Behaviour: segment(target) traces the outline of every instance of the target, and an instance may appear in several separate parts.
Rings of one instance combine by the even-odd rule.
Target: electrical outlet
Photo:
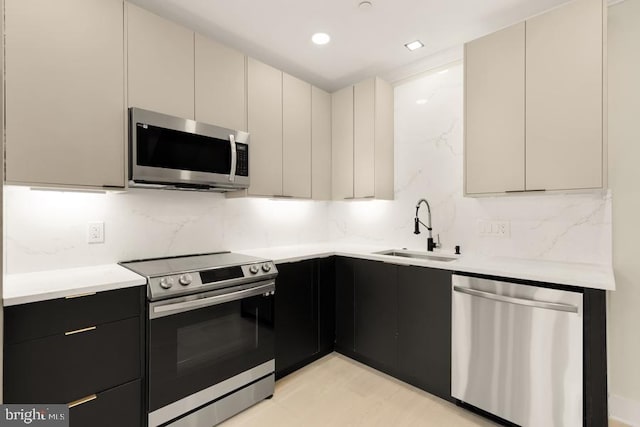
[[[87,229],[87,243],[104,243],[104,222],[100,221],[90,222],[89,221]]]
[[[490,220],[478,220],[478,229],[480,237],[487,237],[510,238],[510,221]]]

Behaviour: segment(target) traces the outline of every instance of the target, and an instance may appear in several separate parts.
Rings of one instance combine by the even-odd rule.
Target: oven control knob
[[[191,275],[187,273],[180,276],[179,281],[180,284],[184,286],[186,286],[192,283],[192,277]]]
[[[169,289],[173,286],[174,282],[173,278],[171,277],[163,277],[165,278],[161,278],[159,283],[162,288],[165,289]]]
[[[259,267],[256,265],[251,265],[249,269],[250,273],[253,274],[257,274],[259,270]]]
[[[266,273],[270,271],[271,269],[271,265],[268,263],[266,263],[262,265],[262,270]]]

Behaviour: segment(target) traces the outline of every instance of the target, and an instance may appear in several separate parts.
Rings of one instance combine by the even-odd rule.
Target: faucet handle
[[[437,243],[434,243],[434,247],[438,247],[437,248],[441,247],[440,236],[439,232],[437,235]]]

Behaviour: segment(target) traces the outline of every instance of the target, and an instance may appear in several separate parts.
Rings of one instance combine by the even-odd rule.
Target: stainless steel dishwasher
[[[523,427],[578,427],[583,425],[583,299],[581,293],[525,285],[454,274],[452,280],[452,397]]]

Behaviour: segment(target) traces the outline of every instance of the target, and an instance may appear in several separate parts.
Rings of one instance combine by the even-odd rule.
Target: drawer
[[[74,330],[137,316],[141,313],[145,296],[145,287],[135,287],[111,291],[101,292],[86,296],[66,298],[5,307],[4,312],[5,325],[4,323],[5,344],[10,344],[48,336]]]
[[[94,329],[69,335],[61,334],[11,345],[6,345],[4,349],[4,403],[68,403],[84,396],[90,395],[139,378],[141,373],[141,320],[139,316],[130,319],[99,325]]]
[[[79,404],[70,408],[70,427],[139,427],[142,423],[142,395],[141,380],[137,380],[96,394],[95,397],[89,395],[87,402]]]

